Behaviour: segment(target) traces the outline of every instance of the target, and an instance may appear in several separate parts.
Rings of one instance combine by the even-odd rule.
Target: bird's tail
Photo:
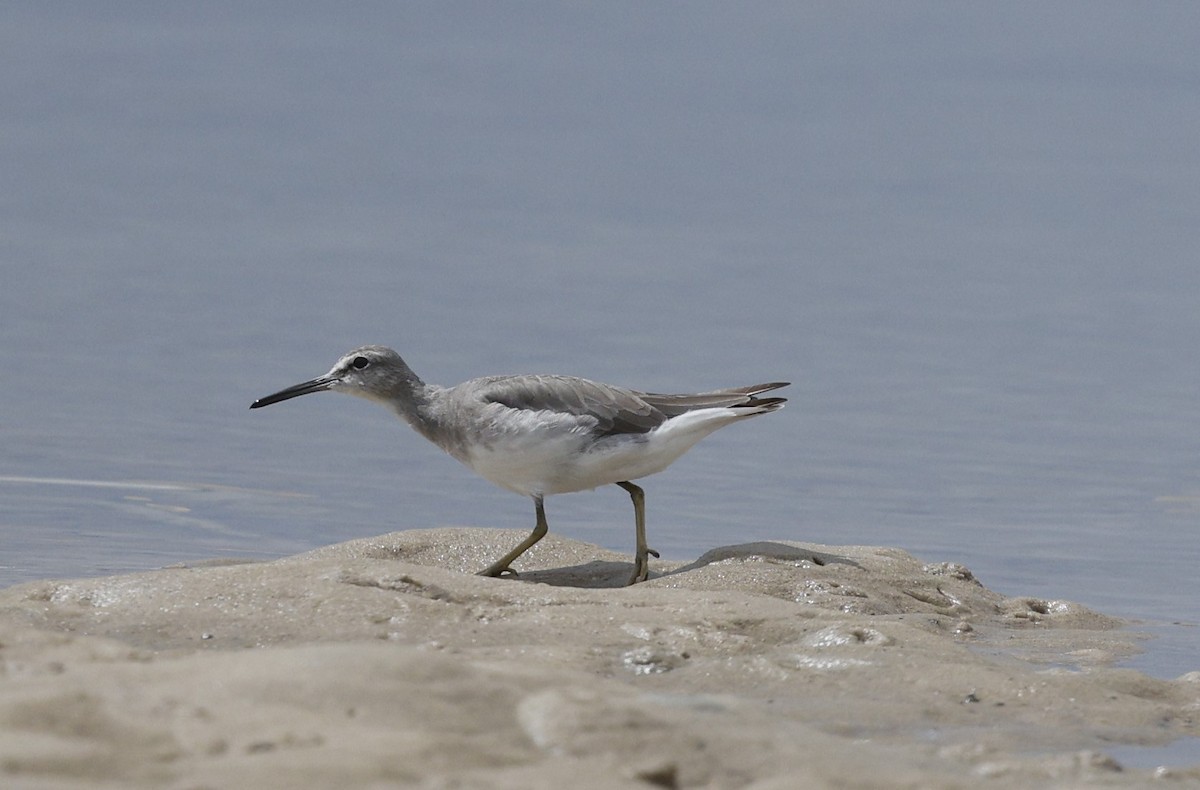
[[[676,416],[693,410],[718,407],[741,408],[756,408],[755,414],[777,410],[787,401],[783,397],[757,398],[759,394],[788,386],[790,382],[773,382],[736,388],[725,389],[695,394],[658,394],[648,393],[640,395],[643,400],[668,416]]]

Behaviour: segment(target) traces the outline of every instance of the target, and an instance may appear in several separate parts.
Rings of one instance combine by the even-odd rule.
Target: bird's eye
[[[370,363],[369,359],[363,356],[357,356],[352,362],[352,366],[356,369],[361,370],[369,366]]]

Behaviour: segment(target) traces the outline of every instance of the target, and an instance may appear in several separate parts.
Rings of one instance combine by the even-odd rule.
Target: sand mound
[[[0,784],[6,787],[575,787],[944,787],[1068,785],[1139,786],[1150,773],[1125,769],[1103,752],[1109,744],[1158,744],[1200,733],[1200,675],[1164,682],[1110,664],[1136,650],[1136,637],[1115,620],[1068,602],[1000,597],[957,564],[924,564],[900,550],[768,542],[721,548],[689,564],[654,563],[651,581],[627,589],[628,558],[551,535],[522,560],[520,580],[471,576],[522,537],[511,531],[440,528],[359,540],[268,563],[210,564],[100,579],[34,582],[0,592]],[[1173,770],[1178,781],[1200,781],[1200,771]]]

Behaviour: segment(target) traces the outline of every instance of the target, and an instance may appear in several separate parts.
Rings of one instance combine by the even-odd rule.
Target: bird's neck
[[[414,375],[408,380],[398,383],[399,392],[386,404],[415,430],[434,443],[449,449],[446,444],[448,438],[439,412],[436,406],[436,394],[441,388],[434,385],[428,385]]]

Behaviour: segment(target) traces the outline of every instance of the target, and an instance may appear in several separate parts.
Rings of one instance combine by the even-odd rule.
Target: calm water
[[[529,527],[531,505],[476,478],[372,404],[326,395],[250,413],[252,399],[324,372],[341,352],[366,341],[395,345],[427,380],[446,384],[484,373],[562,371],[652,390],[688,390],[791,378],[789,409],[717,434],[647,486],[652,544],[670,558],[690,558],[714,546],[770,538],[900,546],[929,560],[962,562],[1001,592],[1069,599],[1144,622],[1156,637],[1132,664],[1165,678],[1200,668],[1198,541],[1200,514],[1199,312],[1200,66],[1193,46],[1200,10],[1192,5],[1060,4],[1002,8],[927,4],[723,5],[409,3],[377,14],[266,3],[171,9],[113,3],[0,10],[0,164],[3,168],[0,313],[0,582],[118,572],[216,556],[270,557],[395,529],[454,524]],[[633,544],[627,495],[615,488],[549,500],[554,531],[628,552]]]

